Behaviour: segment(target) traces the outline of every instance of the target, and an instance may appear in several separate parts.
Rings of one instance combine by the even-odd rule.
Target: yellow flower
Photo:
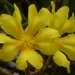
[[[39,33],[41,32],[38,30],[42,29],[49,24],[50,16],[49,17],[50,12],[45,8],[41,8],[41,9],[38,13],[37,10],[34,4],[31,4],[28,9],[28,25],[25,30],[22,27],[22,22],[21,24],[22,18],[20,14],[19,8],[14,4],[14,8],[15,8],[14,12],[12,16],[7,14],[2,14],[0,17],[0,24],[1,28],[5,31],[4,32],[8,34],[10,36],[5,35],[7,34],[1,33],[0,34],[0,43],[4,45],[3,46],[1,50],[0,48],[0,59],[1,59],[8,62],[13,60],[17,52],[19,51],[19,53],[20,53],[16,63],[17,63],[18,68],[22,70],[28,67],[26,66],[28,65],[27,62],[33,65],[35,68],[40,69],[43,65],[43,61],[42,57],[34,50],[41,49],[39,50],[45,52],[43,53],[47,52],[45,53],[50,53],[48,48],[50,47],[49,45],[49,41],[47,40],[46,42],[47,35],[46,37],[46,33],[49,34],[46,32],[50,31],[48,28],[48,31],[44,30],[43,31],[40,35]],[[41,47],[40,49],[38,46],[38,45]],[[40,42],[42,43],[40,46]],[[54,49],[56,50],[56,46]],[[44,37],[41,36],[43,35]],[[53,46],[53,43],[52,44]]]
[[[66,6],[64,6],[57,10],[57,12],[55,12],[55,5],[53,1],[51,1],[52,9],[52,13],[50,13],[50,15],[52,18],[50,20],[49,27],[56,30],[59,34],[59,37],[57,37],[53,38],[53,39],[52,43],[53,41],[58,47],[57,51],[55,52],[53,57],[54,61],[57,65],[62,66],[68,69],[67,70],[69,73],[70,71],[70,67],[69,69],[70,63],[70,61],[68,61],[66,57],[63,53],[65,53],[68,57],[70,60],[74,61],[75,61],[75,34],[70,34],[64,37],[61,37],[62,34],[67,33],[71,33],[75,31],[74,18],[74,14],[72,14],[72,15],[68,20],[68,16],[69,8]],[[53,51],[52,49],[51,51]]]
[[[53,18],[51,18],[49,26],[52,28],[53,28],[59,31],[60,35],[62,35],[62,34],[67,32],[68,33],[74,32],[75,31],[74,18],[74,14],[73,12],[72,16],[68,19],[69,8],[67,6],[63,6],[55,12],[55,5],[53,1],[51,1],[52,9],[52,13],[50,13],[50,16]]]
[[[56,43],[56,45],[58,45],[58,49],[54,55],[53,58],[56,64],[60,66],[63,66],[64,67],[67,68],[68,73],[70,72],[70,68],[69,67],[70,66],[70,61],[68,61],[68,60],[64,54],[66,54],[67,56],[71,61],[75,61],[75,34],[70,34],[64,37],[57,37],[57,38],[54,38],[54,41]],[[64,52],[62,53],[62,52]],[[63,54],[64,53],[64,54]]]

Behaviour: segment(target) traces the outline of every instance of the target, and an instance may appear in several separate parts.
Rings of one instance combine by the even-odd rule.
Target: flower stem
[[[0,68],[0,73],[2,73],[4,75],[14,75],[6,71],[2,70],[1,66]]]
[[[44,71],[48,66],[50,62],[51,56],[48,56],[47,60],[43,68]]]
[[[43,75],[43,71],[47,69],[50,62],[51,56],[48,56],[47,60],[45,64],[41,69],[39,73],[39,75]]]
[[[30,75],[30,66],[28,62],[28,66],[25,71],[25,75]]]

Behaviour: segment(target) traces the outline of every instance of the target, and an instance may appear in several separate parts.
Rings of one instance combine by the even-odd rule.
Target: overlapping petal
[[[14,3],[15,10],[13,16],[6,14],[2,14],[0,17],[0,25],[3,30],[8,34],[16,38],[20,37],[20,34],[24,33],[23,32],[23,30],[21,26],[21,18],[20,13],[18,8]]]
[[[0,43],[4,45],[3,46],[0,50],[0,59],[4,60],[5,61],[9,61],[13,60],[16,54],[19,49],[18,46],[17,41],[9,37],[4,34],[0,34]]]
[[[57,50],[58,47],[57,46],[54,42],[53,44],[53,39],[60,36],[57,30],[49,28],[43,28],[45,29],[41,29],[37,34],[37,35],[34,36],[35,41],[35,45],[36,49],[40,50],[41,52],[47,55],[49,55],[50,53],[50,55],[54,54]]]
[[[41,8],[41,9],[37,14],[36,8],[33,4],[32,5],[31,4],[29,8],[29,12],[28,16],[29,14],[28,19],[29,17],[28,22],[28,26],[25,31],[26,33],[32,36],[40,29],[48,25],[49,24],[50,16],[50,12],[45,8]]]
[[[40,69],[43,65],[43,60],[41,56],[35,51],[32,49],[26,48],[28,49],[23,50],[18,58],[17,63],[19,69],[24,70],[27,66],[27,60],[28,62],[28,63],[32,64],[35,68]]]
[[[59,37],[60,37],[59,32],[57,30],[47,27],[48,28],[44,28],[40,30],[39,31],[33,38],[35,38],[33,39],[37,41],[35,42],[52,42],[54,38]]]
[[[58,47],[55,43],[42,42],[40,42],[35,45],[36,49],[40,50],[43,54],[48,55],[52,55],[57,51]]]
[[[62,39],[63,42],[61,50],[62,51],[70,58],[68,59],[75,61],[75,34],[69,34],[69,35],[63,38]]]
[[[58,50],[54,55],[53,57],[54,61],[57,65],[62,66],[66,68],[67,68],[68,73],[70,73],[70,62],[69,62],[64,54]]]

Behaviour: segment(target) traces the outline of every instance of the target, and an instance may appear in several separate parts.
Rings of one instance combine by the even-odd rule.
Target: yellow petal
[[[49,28],[43,28],[45,29],[41,29],[34,37],[36,50],[37,49],[41,51],[41,52],[47,55],[51,55],[54,54],[58,47],[57,46],[54,42],[53,44],[53,39],[60,36],[59,35],[59,34],[57,30]]]
[[[52,15],[49,26],[58,30],[59,30],[64,23],[68,18],[69,8],[66,6],[64,6],[57,10],[56,14],[55,11],[55,6],[54,1],[51,1],[52,9]],[[63,14],[63,15],[62,16],[62,14]]]
[[[74,12],[71,17],[64,23],[66,24],[63,24],[59,31],[61,35],[62,34],[67,32],[68,33],[74,32],[75,30],[74,17]]]
[[[41,51],[43,54],[48,55],[52,55],[56,52],[58,48],[56,44],[54,43],[42,42],[38,42],[40,43],[36,43],[36,46],[35,44],[36,49]]]
[[[22,50],[22,51],[17,61],[18,68],[22,70],[24,70],[27,66],[27,61],[35,67],[35,68],[40,69],[43,65],[43,60],[41,56],[36,52],[32,49],[26,48],[28,49]]]
[[[43,60],[40,54],[39,55],[36,51],[29,49],[28,52],[28,62],[33,65],[36,69],[38,69],[42,68],[43,64]],[[36,62],[35,63],[35,61],[36,61]]]
[[[64,54],[58,50],[54,55],[53,57],[54,61],[58,66],[62,66],[68,69],[67,70],[70,74],[70,68],[69,68],[70,66],[70,62],[69,62]]]
[[[68,59],[75,61],[75,34],[70,34],[67,36],[62,38],[63,43],[62,46],[61,50],[70,58]]]
[[[44,28],[39,31],[34,37],[35,41],[38,42],[52,42],[54,38],[55,38],[60,36],[57,30],[49,28],[49,27],[45,28]]]
[[[23,51],[22,51],[18,58],[16,62],[17,66],[20,70],[25,70],[27,67],[28,66],[27,61],[27,57],[25,52]]]
[[[19,8],[15,5],[17,4],[14,4],[14,8],[15,8],[13,15],[13,19],[15,20],[17,26],[21,33],[22,30],[23,31],[22,25],[21,21],[22,23],[22,19]]]
[[[55,20],[55,5],[54,1],[51,1],[52,11],[51,9],[50,18],[50,23],[48,25],[49,27],[54,28]]]
[[[60,29],[65,22],[68,18],[69,8],[66,6],[64,6],[60,8],[55,14],[55,21],[54,28],[58,30],[60,30]],[[63,14],[63,15],[62,16],[62,14]]]
[[[34,19],[37,14],[37,9],[35,5],[33,4],[31,4],[28,8],[28,25],[31,25]]]
[[[15,5],[14,4],[15,10],[13,16],[6,14],[2,14],[0,17],[0,24],[2,29],[8,34],[16,38],[18,38],[22,35],[19,35],[23,33],[23,30],[21,24],[21,18],[18,7]]]
[[[51,1],[52,10],[52,14],[56,13],[55,12],[55,5],[54,1]]]
[[[59,8],[55,14],[61,17],[61,18],[63,22],[68,18],[69,8],[68,6],[64,6],[60,8],[60,10]],[[63,14],[63,15],[62,16],[62,14]]]
[[[8,62],[9,61],[13,60],[16,54],[19,49],[18,46],[17,41],[9,37],[4,34],[0,34],[0,43],[4,45],[3,46],[1,50],[0,48],[0,59],[1,59]]]
[[[40,29],[46,26],[49,24],[49,20],[50,20],[50,12],[46,8],[41,8],[41,10],[38,13],[35,12],[36,10],[34,10],[34,12],[33,12],[33,9],[31,9],[29,8],[29,12],[30,12],[30,14],[28,14],[30,17],[27,17],[30,18],[28,19],[28,26],[25,31],[26,33],[32,36]],[[36,9],[35,6],[33,5],[35,9]],[[30,16],[31,14],[32,16]],[[32,13],[34,13],[32,14]],[[31,7],[31,6],[30,7]],[[31,20],[31,21],[30,21]]]

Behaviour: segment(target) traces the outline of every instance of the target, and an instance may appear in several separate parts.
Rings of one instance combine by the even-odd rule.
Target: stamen
[[[25,37],[21,38],[19,42],[20,50],[21,51],[28,47],[29,48],[33,48],[33,44],[34,44],[33,40],[29,37]]]

